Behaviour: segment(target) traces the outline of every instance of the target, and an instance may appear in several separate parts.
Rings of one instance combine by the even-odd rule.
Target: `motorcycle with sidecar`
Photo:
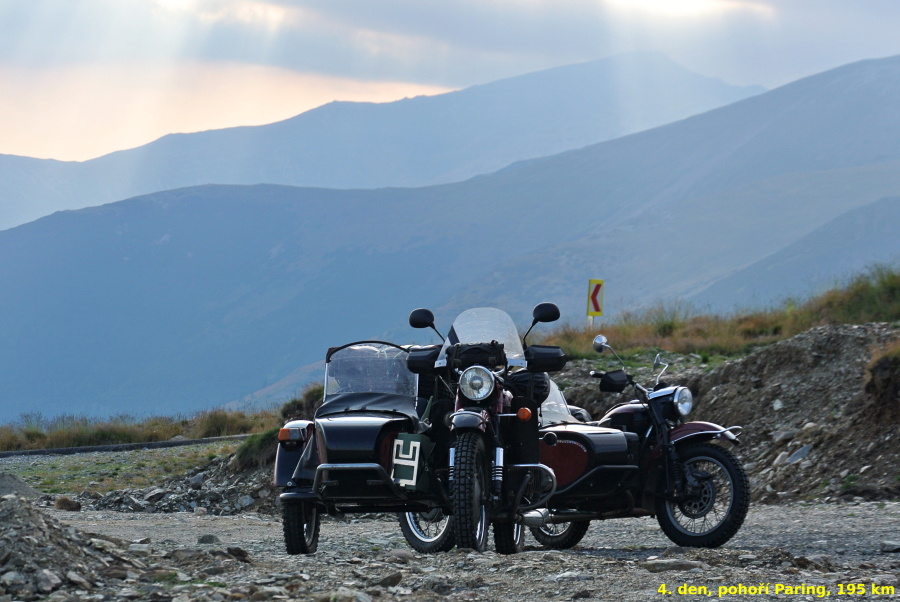
[[[285,543],[288,554],[316,552],[323,513],[398,512],[402,533],[413,548],[421,552],[447,551],[455,545],[485,550],[489,528],[493,523],[498,552],[509,553],[522,549],[525,530],[519,514],[544,503],[553,492],[553,471],[537,462],[537,407],[550,387],[546,371],[562,369],[566,358],[558,347],[533,346],[524,350],[513,320],[505,312],[491,308],[476,308],[460,314],[441,345],[403,347],[384,341],[360,341],[329,349],[325,359],[324,400],[311,420],[291,420],[279,431],[273,484],[279,488]],[[534,308],[532,325],[559,319],[559,309],[547,302]],[[422,309],[412,312],[409,323],[415,328],[435,327],[432,312]]]
[[[448,551],[455,543],[450,522],[446,478],[450,435],[441,415],[448,410],[444,405],[425,402],[416,374],[407,367],[423,351],[383,341],[359,341],[330,349],[326,353],[323,403],[316,409],[313,420],[291,420],[279,431],[273,483],[282,490],[280,497],[285,544],[288,554],[311,554],[317,550],[322,511],[336,516],[356,512],[395,512],[401,514],[401,528],[414,548],[423,552]]]
[[[741,463],[723,443],[738,445],[741,426],[727,428],[708,422],[684,420],[693,406],[693,396],[687,387],[671,386],[660,380],[667,367],[658,354],[653,368],[662,368],[650,389],[639,384],[623,369],[590,374],[599,379],[600,391],[620,393],[632,385],[637,399],[615,405],[599,420],[585,422],[575,416],[556,387],[540,409],[540,461],[554,470],[558,487],[544,508],[527,513],[523,518],[537,540],[549,548],[564,549],[574,546],[586,535],[590,521],[626,517],[655,516],[664,533],[678,546],[717,547],[728,541],[740,529],[749,507],[749,482]],[[605,336],[597,335],[593,345],[597,352],[613,351]]]

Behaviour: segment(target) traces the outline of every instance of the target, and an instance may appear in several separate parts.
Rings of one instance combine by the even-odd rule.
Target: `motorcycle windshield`
[[[417,376],[408,370],[406,362],[408,352],[393,346],[367,343],[349,346],[334,353],[326,366],[325,397],[349,393],[366,393],[400,395],[414,398],[417,390]]]
[[[451,345],[459,343],[488,343],[492,341],[503,343],[505,354],[511,365],[524,365],[524,353],[518,331],[511,317],[504,311],[494,308],[473,308],[463,312],[454,320],[440,353],[439,361],[445,359],[446,349]]]

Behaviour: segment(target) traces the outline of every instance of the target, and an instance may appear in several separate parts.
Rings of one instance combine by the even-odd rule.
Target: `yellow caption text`
[[[698,586],[683,583],[678,585],[661,584],[656,592],[665,595],[686,595],[724,598],[729,596],[780,595],[786,596],[801,595],[825,598],[833,595],[846,596],[894,596],[896,587],[862,583],[838,583],[831,586],[804,584],[762,583],[749,585],[741,583],[736,585]]]

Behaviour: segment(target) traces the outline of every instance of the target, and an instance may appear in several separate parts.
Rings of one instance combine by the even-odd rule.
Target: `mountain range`
[[[83,413],[171,413],[232,402],[237,405],[287,399],[313,372],[327,347],[356,339],[385,337],[405,343],[429,336],[406,326],[407,312],[423,305],[436,310],[438,327],[445,331],[456,312],[472,304],[503,307],[524,325],[534,303],[552,299],[571,321],[584,319],[588,278],[605,278],[608,316],[669,299],[688,299],[716,310],[803,292],[878,261],[900,260],[900,236],[887,236],[899,226],[900,164],[900,56],[847,65],[677,122],[553,156],[518,162],[498,171],[456,183],[420,187],[348,190],[270,185],[207,185],[159,192],[88,209],[61,212],[0,233],[0,278],[7,285],[0,302],[0,385],[3,415],[31,406],[52,414],[77,409]]]
[[[0,155],[0,230],[61,210],[80,208],[162,190],[203,184],[250,184],[265,183],[336,188],[376,188],[388,186],[419,186],[458,181],[497,170],[518,160],[546,156],[644,130],[730,103],[764,91],[760,86],[736,86],[689,71],[660,53],[629,53],[591,62],[555,68],[435,96],[411,98],[389,103],[334,102],[278,123],[166,136],[149,144],[82,162],[66,162]]]

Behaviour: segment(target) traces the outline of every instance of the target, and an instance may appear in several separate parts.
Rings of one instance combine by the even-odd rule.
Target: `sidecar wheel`
[[[495,545],[495,549],[498,554],[514,554],[522,552],[524,548],[525,532],[525,528],[522,524],[510,522],[493,523]]]
[[[399,514],[400,527],[407,542],[418,552],[426,553],[447,552],[455,546],[455,536],[451,518],[443,513],[438,507],[427,512],[409,512]]]
[[[302,554],[311,554],[316,551],[318,542],[320,527],[320,516],[318,510],[313,504],[293,503],[282,503],[283,530],[287,553],[291,555]]]
[[[659,496],[657,503],[657,519],[663,531],[675,543],[681,546],[714,548],[723,544],[733,537],[742,524],[749,508],[749,482],[743,467],[730,451],[718,445],[703,443],[688,447],[679,451],[680,460],[686,471],[691,470],[701,481],[700,490],[694,499],[678,503],[670,502]]]
[[[590,526],[590,521],[575,521],[567,523],[549,524],[542,527],[532,527],[531,532],[537,541],[544,546],[554,549],[570,549],[579,543],[586,534]]]
[[[486,551],[489,526],[485,496],[488,490],[485,447],[481,434],[474,432],[464,432],[457,439],[455,458],[455,470],[451,500],[454,514],[453,521],[456,534],[456,545],[461,548],[468,548],[481,552]]]

